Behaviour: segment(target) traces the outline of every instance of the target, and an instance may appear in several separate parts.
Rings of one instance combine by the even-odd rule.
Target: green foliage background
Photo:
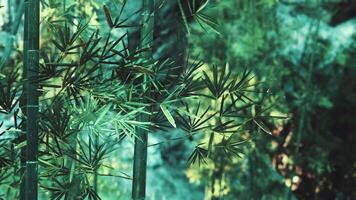
[[[235,122],[243,123],[246,128],[230,138],[243,143],[230,142],[219,134],[215,135],[214,151],[210,151],[210,132],[187,137],[181,129],[171,129],[173,125],[180,123],[178,115],[171,115],[169,104],[161,104],[162,125],[171,128],[155,131],[149,139],[148,161],[147,199],[356,199],[356,162],[355,158],[356,130],[355,116],[356,97],[355,64],[356,46],[356,23],[354,18],[337,25],[330,25],[331,19],[347,7],[339,2],[351,2],[348,6],[353,7],[352,1],[336,1],[331,2],[316,0],[294,1],[259,0],[233,0],[211,1],[195,16],[184,16],[178,8],[172,12],[170,8],[174,3],[160,7],[155,19],[157,26],[154,35],[159,38],[154,49],[154,58],[178,57],[181,52],[188,51],[190,64],[195,59],[200,60],[200,75],[207,80],[214,77],[214,65],[220,75],[224,69],[231,72],[230,79],[240,80],[246,72],[250,70],[252,91],[246,91],[254,104],[238,113],[244,116]],[[105,143],[110,147],[103,154],[108,154],[100,165],[109,167],[98,168],[95,173],[107,175],[97,177],[97,191],[102,199],[130,199],[131,181],[127,179],[132,170],[133,140],[125,140],[116,148],[112,144],[123,138],[118,137],[110,138],[116,130],[106,130],[113,123],[125,123],[143,113],[144,104],[134,104],[136,110],[124,116],[108,112],[115,105],[99,102],[90,95],[95,94],[104,98],[117,97],[126,98],[126,86],[119,83],[113,88],[107,85],[96,85],[91,92],[83,92],[85,103],[74,106],[66,104],[58,105],[58,111],[63,109],[72,113],[71,127],[86,126],[83,131],[94,132],[105,132]],[[89,25],[82,34],[84,40],[90,39],[92,31],[98,28],[102,34],[111,34],[117,37],[129,30],[125,27],[109,31],[102,6],[106,4],[114,17],[118,14],[124,1],[85,0],[83,1],[42,1],[41,44],[50,57],[56,56],[55,45],[50,41],[60,36],[54,25],[61,20],[77,22],[83,19]],[[6,5],[0,9],[0,57],[4,57],[8,38],[15,38],[9,61],[0,75],[3,90],[13,69],[21,69],[23,40],[20,29],[12,36],[16,10],[20,1],[3,1],[0,5]],[[8,177],[7,165],[19,154],[8,155],[8,148],[19,149],[23,143],[6,146],[2,136],[8,127],[18,136],[11,114],[1,112],[0,151],[0,199],[17,199],[20,176]],[[211,98],[203,101],[188,100],[191,110],[183,111],[190,113],[200,108],[200,115],[207,108],[210,115],[219,111],[220,100]],[[133,23],[141,16],[134,14],[142,3],[137,0],[128,2],[122,16],[131,18],[126,22]],[[40,194],[42,199],[50,199],[51,191],[42,186]],[[206,123],[210,126],[219,126],[219,120],[213,117]],[[202,94],[216,96],[213,89],[205,88]],[[246,122],[246,118],[257,115],[261,117],[256,121]],[[129,136],[134,128],[128,125],[124,132]],[[218,148],[225,143],[232,145],[222,151]],[[179,32],[179,39],[175,42],[172,32]],[[88,144],[93,138],[83,137],[82,142]],[[56,185],[49,179],[43,181],[45,185]],[[164,1],[156,1],[156,5],[166,5]],[[13,78],[19,82],[18,70]],[[51,123],[42,125],[51,130]],[[144,121],[138,127],[149,126]],[[6,97],[5,90],[0,98]],[[1,111],[7,105],[0,105]],[[271,130],[271,135],[263,134]],[[55,80],[51,84],[60,83]],[[287,116],[282,119],[277,116]]]

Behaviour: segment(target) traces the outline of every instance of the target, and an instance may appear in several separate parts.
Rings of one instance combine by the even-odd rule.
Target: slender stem
[[[94,187],[94,190],[98,193],[99,193],[98,190],[98,171],[99,170],[95,169],[94,174],[94,185],[93,183]],[[98,143],[99,141],[99,137],[96,133],[94,136],[94,144],[96,149],[99,145]]]
[[[29,46],[28,45],[28,22],[29,10],[28,12],[29,7],[29,3],[27,0],[24,5],[25,14],[24,15],[24,35],[23,58],[24,56],[23,65],[23,79],[26,80],[27,76],[27,72],[26,74],[28,64],[27,63],[27,54]],[[20,164],[21,168],[20,171],[21,175],[20,184],[20,200],[25,200],[26,182],[26,147],[22,147],[21,149]],[[23,81],[23,91],[20,102],[20,107],[23,114],[23,116],[26,116],[27,92],[27,90],[26,81]],[[26,133],[26,118],[22,117],[22,124],[21,129],[23,133]]]
[[[146,181],[147,159],[147,144],[148,136],[146,131],[142,129],[138,129],[137,138],[135,139],[134,156],[133,174],[132,195],[132,200],[141,200],[145,199],[146,187]],[[153,41],[154,16],[154,0],[143,0],[143,23],[141,37],[141,47],[151,49]],[[146,52],[144,56],[148,59],[152,58],[152,50]],[[141,115],[140,118],[141,121],[147,121],[148,117],[145,115]],[[143,84],[143,91],[146,91],[148,89],[146,84]],[[146,83],[145,79],[143,83]]]
[[[7,1],[9,6],[8,9],[8,15],[9,23],[11,26],[12,23],[12,19],[13,21],[12,17],[13,19],[12,12],[12,6],[10,6],[11,4],[11,0],[9,0]]]
[[[133,177],[132,192],[132,199],[135,200],[141,200],[145,199],[146,182],[146,178],[147,156],[147,138],[148,140],[147,133],[143,130],[139,130],[137,134],[137,136],[141,139],[135,138],[134,157]]]
[[[39,0],[28,0],[28,11],[31,11],[27,17],[28,19],[28,26],[27,30],[28,38],[28,51],[24,53],[26,53],[26,83],[27,97],[26,120],[27,149],[26,172],[26,200],[37,200],[38,198],[38,138],[38,104],[39,106],[38,97],[38,84],[37,79],[39,67],[39,27],[40,7]]]
[[[26,172],[26,200],[37,200],[37,185],[38,181],[37,177],[38,157],[38,100],[37,87],[38,83],[34,80],[36,75],[38,72],[38,65],[39,55],[38,50],[28,50],[27,57],[28,55],[28,68],[27,75],[28,73],[27,96],[27,122],[26,126],[27,132],[27,149]]]

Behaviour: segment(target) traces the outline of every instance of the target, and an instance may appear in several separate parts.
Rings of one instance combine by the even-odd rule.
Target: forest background
[[[254,116],[261,111],[265,114],[253,119],[251,124],[239,119],[238,124],[244,124],[244,130],[234,129],[239,126],[221,123],[213,113],[222,111],[211,101],[187,100],[191,112],[168,106],[170,96],[166,97],[157,114],[158,128],[148,134],[147,199],[343,199],[356,199],[356,169],[356,62],[354,58],[356,54],[356,2],[351,0],[217,0],[190,2],[155,0],[152,57],[162,66],[173,60],[170,66],[182,66],[198,62],[202,80],[207,80],[216,73],[226,75],[231,73],[228,78],[243,80],[248,76],[249,88],[243,88],[246,96],[238,112],[242,115]],[[18,199],[20,194],[21,174],[20,160],[21,150],[25,145],[21,128],[20,106],[22,69],[24,61],[23,13],[21,0],[0,0],[0,167],[0,199]],[[72,33],[79,29],[78,24],[86,24],[80,35],[80,40],[90,41],[94,31],[99,30],[102,35],[111,34],[113,38],[119,38],[126,34],[133,39],[127,42],[128,49],[133,49],[141,42],[138,23],[143,2],[136,0],[123,1],[87,0],[42,0],[41,5],[41,26],[40,47],[42,52],[40,70],[45,75],[55,67],[71,67],[69,63],[54,64],[63,45],[59,41],[63,32],[58,31],[57,23],[67,22]],[[103,155],[88,181],[94,193],[102,199],[130,199],[132,167],[134,153],[132,127],[146,128],[147,124],[143,123],[128,126],[126,135],[115,138],[115,147],[96,152]],[[80,92],[83,102],[69,108],[73,117],[67,119],[73,128],[86,120],[85,111],[97,119],[110,121],[113,116],[95,95],[110,96],[110,93]],[[53,161],[46,155],[40,154],[40,178],[39,199],[52,199],[62,191],[73,192],[73,184],[63,185],[55,177],[51,177]],[[213,138],[210,132],[188,135],[184,134],[185,114],[199,110],[201,105],[200,115],[208,108],[209,114],[208,126],[218,133],[218,129],[224,126],[223,136]],[[78,156],[71,161],[78,164],[80,170],[86,170],[86,163],[77,157],[95,144],[86,136],[77,136],[78,141],[74,148],[62,148]],[[51,123],[40,123],[40,144],[40,152],[52,151],[51,146],[45,147],[46,138],[51,132]],[[242,141],[229,152],[216,150],[223,143],[227,132],[234,132],[236,141]],[[121,25],[108,21],[108,14],[126,20]],[[207,86],[201,93],[206,96],[219,96],[203,81]],[[145,76],[153,73],[135,65],[134,69]],[[133,116],[142,115],[141,105],[132,104],[138,111]],[[43,107],[41,119],[51,118]],[[189,11],[188,5],[195,6],[194,13]],[[41,100],[52,98],[47,92]],[[56,85],[60,81],[51,79],[51,84]],[[120,94],[121,81],[115,91]],[[125,120],[132,120],[131,115],[126,115]],[[57,93],[56,88],[51,88],[52,93]],[[107,131],[100,127],[98,132]],[[46,102],[46,109],[52,105]],[[69,172],[68,176],[78,177]]]

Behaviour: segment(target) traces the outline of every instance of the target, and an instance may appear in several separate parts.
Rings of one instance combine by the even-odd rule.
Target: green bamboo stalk
[[[27,54],[29,46],[28,45],[28,22],[29,10],[28,6],[29,2],[27,0],[24,4],[24,8],[25,12],[24,17],[24,34],[23,59],[23,80],[26,80],[27,74],[27,72],[26,74],[28,64],[27,63]],[[25,191],[26,183],[25,179],[26,179],[25,173],[26,165],[26,147],[22,147],[20,151],[21,151],[20,164],[20,172],[21,176],[20,183],[20,194],[19,196],[20,200],[25,200]],[[23,81],[23,92],[21,98],[20,105],[23,115],[24,116],[26,116],[27,92],[27,90],[26,81]],[[22,125],[21,129],[23,133],[26,133],[26,118],[24,117],[22,119]]]
[[[37,175],[38,167],[38,107],[39,103],[38,94],[38,84],[37,79],[39,67],[39,27],[40,7],[39,0],[28,0],[28,11],[31,11],[28,16],[28,51],[24,53],[28,54],[27,55],[26,60],[27,67],[26,73],[27,77],[26,85],[27,95],[26,124],[27,143],[26,178],[26,200],[38,200],[38,179]]]
[[[134,156],[133,176],[132,193],[132,199],[135,200],[141,200],[145,199],[146,182],[146,178],[147,156],[147,138],[148,140],[147,133],[143,130],[139,130],[136,137],[140,137],[135,139]]]
[[[137,138],[135,138],[134,156],[133,173],[132,196],[132,200],[144,200],[146,192],[146,181],[147,159],[147,145],[148,135],[146,131],[142,129],[138,129]],[[153,41],[154,16],[154,0],[143,0],[143,23],[141,35],[141,47],[151,49]],[[150,50],[143,55],[148,59],[152,57],[152,50]],[[143,121],[148,121],[148,117],[145,115],[141,115],[140,120]],[[147,90],[147,85],[143,83],[143,90]]]
[[[38,84],[35,77],[38,75],[39,54],[38,50],[28,50],[27,54],[28,58],[28,70],[27,72],[28,76],[27,91],[28,89],[27,98],[27,122],[26,126],[27,132],[27,149],[26,172],[26,200],[37,200],[37,189],[38,181],[37,177],[38,159],[38,91],[37,93]]]
[[[98,188],[98,169],[95,169],[94,174],[94,179],[93,183],[94,182],[93,186],[95,191],[98,193],[99,193]],[[95,147],[98,147],[99,137],[97,134],[95,134],[94,139],[94,143]]]

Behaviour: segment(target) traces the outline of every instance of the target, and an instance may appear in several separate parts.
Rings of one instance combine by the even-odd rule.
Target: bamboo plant
[[[205,137],[209,139],[205,142],[196,144],[187,162],[188,166],[198,163],[202,164],[212,157],[213,151],[225,151],[227,156],[238,156],[240,152],[238,133],[247,128],[237,119],[250,111],[255,103],[247,91],[254,89],[252,73],[247,70],[239,77],[227,67],[207,67],[200,60],[187,57],[183,66],[177,64],[174,58],[159,55],[155,56],[154,43],[161,38],[154,38],[154,13],[159,11],[160,6],[155,6],[153,0],[143,0],[143,19],[141,25],[140,46],[132,49],[127,47],[128,33],[114,34],[115,30],[129,29],[131,26],[122,15],[126,0],[116,17],[112,17],[109,6],[103,6],[102,14],[106,17],[109,32],[93,29],[88,20],[76,17],[80,10],[65,9],[59,20],[45,19],[43,27],[50,35],[39,51],[39,0],[28,0],[26,4],[25,27],[24,72],[26,79],[23,93],[25,97],[23,111],[26,115],[23,125],[27,133],[27,144],[25,186],[26,199],[37,200],[37,186],[50,193],[50,199],[100,199],[100,193],[96,186],[99,176],[112,176],[132,180],[132,199],[145,199],[147,156],[147,147],[165,143],[147,144],[148,135],[160,131],[168,132],[172,129],[183,129],[184,136],[170,136],[166,141],[190,139],[195,142]],[[133,170],[132,177],[125,172],[115,172],[118,174],[102,174],[107,169],[106,160],[121,144],[125,140],[134,141]],[[178,0],[175,5],[181,13],[183,27],[188,26],[188,17],[184,14],[189,7]],[[246,124],[255,123],[268,132],[263,124],[262,114],[258,113],[252,116],[247,116]],[[210,21],[201,12],[202,8],[190,6],[191,15],[202,21]],[[55,7],[63,6],[60,2],[52,1],[43,6]],[[40,173],[36,170],[39,163]]]
[[[24,79],[23,84],[23,92],[21,98],[20,104],[19,105],[21,110],[24,115],[25,116],[26,116],[27,100],[27,87],[26,83],[27,71],[28,64],[27,53],[29,49],[28,33],[29,23],[28,25],[29,15],[29,1],[25,1],[24,4],[24,31],[23,38],[24,36],[23,57],[23,75]],[[26,182],[26,147],[22,147],[21,149],[20,156],[20,169],[21,167],[20,176],[20,192],[19,196],[20,200],[25,200]],[[26,118],[24,117],[23,116],[21,125],[22,124],[21,128],[22,132],[26,134]]]
[[[25,51],[26,57],[25,65],[26,77],[26,90],[26,132],[27,142],[26,149],[27,147],[26,160],[26,179],[25,187],[26,185],[25,200],[36,200],[38,197],[38,143],[38,113],[39,109],[38,98],[38,83],[37,79],[39,71],[39,49],[40,27],[39,19],[40,17],[40,4],[39,0],[29,0],[26,4],[28,10],[27,10],[25,18],[28,18],[26,23],[28,27],[26,27],[28,42],[28,48],[26,52]]]
[[[132,194],[132,199],[137,200],[145,199],[146,183],[147,157],[147,147],[148,135],[146,130],[140,129],[137,134],[137,138],[135,138],[134,153],[133,173]],[[142,27],[141,40],[141,48],[149,49],[144,53],[144,57],[149,60],[153,59],[152,58],[152,54],[154,23],[154,0],[143,0],[142,9],[143,7],[143,23]],[[142,85],[144,93],[150,94],[150,88],[145,83]],[[146,116],[142,114],[140,121],[146,121],[148,120]],[[143,81],[147,81],[147,77],[145,76]]]

